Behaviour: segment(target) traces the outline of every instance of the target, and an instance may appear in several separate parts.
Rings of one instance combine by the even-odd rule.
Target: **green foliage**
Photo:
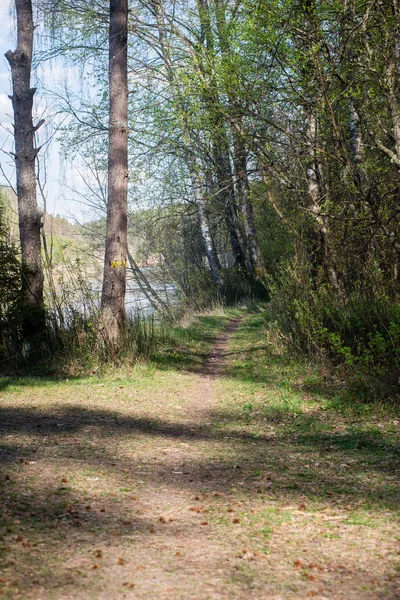
[[[278,330],[289,346],[302,353],[310,354],[319,358],[345,367],[352,372],[374,378],[398,388],[400,369],[400,296],[388,294],[387,284],[381,273],[374,271],[369,264],[363,273],[364,279],[358,282],[348,296],[341,296],[327,284],[315,285],[308,269],[289,266],[282,268],[275,280],[271,282],[272,298],[270,313]]]
[[[0,326],[4,327],[6,318],[15,307],[19,297],[21,285],[21,275],[17,249],[11,238],[6,216],[7,198],[2,194],[0,194]]]
[[[161,279],[178,287],[183,307],[200,310],[217,299],[227,305],[246,297],[265,296],[264,286],[251,280],[250,242],[256,237],[271,285],[273,319],[287,342],[295,349],[396,385],[399,372],[399,303],[400,241],[398,157],[400,146],[396,126],[399,97],[399,7],[392,3],[310,2],[283,0],[193,3],[188,11],[175,11],[175,4],[166,0],[159,4],[143,3],[135,6],[135,32],[129,43],[130,71],[142,74],[131,78],[129,99],[131,183],[130,250],[140,264],[156,264]],[[66,107],[79,118],[68,121],[64,142],[72,154],[83,156],[100,188],[107,162],[107,116],[106,55],[100,51],[107,35],[107,6],[100,1],[98,12],[79,0],[71,4],[63,0],[50,20],[63,49],[70,51],[73,62],[82,62],[82,76],[89,72],[97,84],[91,97],[70,91]],[[193,170],[199,176],[201,196],[213,246],[221,259],[231,252],[233,228],[248,255],[241,268],[223,270],[224,285],[216,292],[211,283],[191,180]],[[249,187],[256,233],[250,233],[246,203]],[[53,249],[56,264],[65,252],[61,238],[56,236]],[[152,334],[142,333],[138,347],[146,354]],[[97,243],[102,238],[104,219],[92,226]],[[101,204],[107,195],[89,187],[90,197]],[[156,6],[160,7],[164,26],[157,32]],[[226,220],[226,208],[231,200],[234,228]],[[73,32],[65,24],[75,15]],[[223,190],[230,190],[229,203]]]

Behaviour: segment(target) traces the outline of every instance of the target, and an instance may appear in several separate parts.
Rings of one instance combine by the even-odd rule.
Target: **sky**
[[[8,97],[11,90],[10,75],[7,61],[4,55],[7,50],[11,48],[12,39],[9,34],[11,26],[7,2],[0,1],[0,21],[3,25],[0,35],[0,147],[1,151],[0,156],[0,164],[9,178],[14,179],[11,157],[7,156],[4,151],[10,152],[12,146],[12,109],[11,102]],[[0,172],[0,185],[8,185],[5,177]]]
[[[15,176],[14,161],[8,153],[12,151],[13,145],[12,122],[12,106],[8,95],[12,93],[11,78],[9,65],[4,55],[9,49],[15,50],[16,42],[16,37],[13,33],[14,25],[9,9],[9,0],[0,0],[0,22],[3,26],[0,31],[0,172],[0,186],[8,184],[7,178],[15,188]],[[76,198],[69,188],[74,186],[74,181],[69,181],[68,189],[65,184],[65,174],[74,172],[63,159],[58,142],[54,139],[51,143],[46,154],[46,204],[47,212],[67,217],[70,221],[79,220],[87,220],[87,216],[82,210]],[[44,72],[48,79],[45,83],[46,87],[51,88],[54,70],[45,68]],[[40,112],[40,100],[37,94],[35,98],[36,110]],[[38,204],[44,204],[38,195]],[[42,155],[42,169],[44,164]]]

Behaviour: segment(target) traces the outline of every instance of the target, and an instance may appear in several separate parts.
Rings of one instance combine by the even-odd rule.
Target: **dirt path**
[[[119,598],[182,599],[242,598],[249,596],[230,582],[230,569],[226,543],[216,535],[215,524],[209,520],[210,503],[221,503],[221,495],[209,480],[215,477],[213,460],[209,461],[211,447],[222,443],[210,430],[210,413],[217,401],[216,383],[224,361],[223,352],[242,318],[234,318],[217,338],[211,353],[202,370],[195,374],[183,373],[177,390],[154,392],[147,416],[143,406],[125,405],[119,394],[115,416],[110,416],[90,399],[90,413],[87,398],[75,396],[70,409],[65,403],[43,421],[40,415],[9,417],[29,434],[45,428],[44,444],[30,443],[19,460],[26,472],[8,478],[25,486],[24,501],[10,495],[7,502],[9,543],[5,550],[13,557],[7,562],[1,582],[6,598],[63,600],[69,598],[115,599]],[[39,517],[39,523],[32,524],[26,512],[29,504],[30,517]],[[107,430],[107,438],[102,435],[100,429]],[[79,472],[84,461],[85,474]],[[28,487],[26,479],[30,474],[32,478]],[[154,419],[156,405],[160,410]],[[61,501],[54,501],[54,493]],[[42,485],[48,490],[43,494]]]
[[[278,438],[273,431],[279,414],[273,412],[254,434],[257,412],[249,419],[231,410],[244,401],[245,410],[256,410],[257,397],[274,399],[275,388],[267,389],[265,364],[261,361],[262,377],[256,388],[246,389],[246,377],[234,379],[241,366],[231,364],[233,337],[237,338],[235,352],[242,356],[240,330],[247,322],[235,317],[219,335],[203,368],[196,372],[144,368],[134,376],[106,382],[78,381],[16,387],[3,395],[0,424],[3,440],[0,450],[0,498],[3,518],[0,530],[0,596],[8,600],[118,600],[122,598],[160,600],[276,600],[317,598],[321,600],[394,600],[400,597],[400,586],[395,571],[398,539],[383,500],[369,524],[370,514],[355,512],[370,492],[369,483],[388,487],[394,479],[391,470],[387,475],[369,463],[365,468],[346,454],[323,464],[329,447],[300,447],[297,435]],[[222,401],[228,390],[236,399],[229,411]],[[346,482],[356,485],[341,501]],[[248,355],[255,358],[260,347],[250,346]]]
[[[196,424],[196,427],[201,426],[201,420],[206,422],[210,412],[218,400],[218,396],[215,383],[220,376],[226,359],[225,354],[231,337],[238,328],[244,317],[241,316],[231,319],[224,330],[218,336],[208,358],[199,373],[195,387],[192,391],[191,397],[186,409],[186,418]]]

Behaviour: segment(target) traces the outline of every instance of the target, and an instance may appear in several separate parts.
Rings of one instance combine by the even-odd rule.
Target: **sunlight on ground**
[[[176,347],[164,350],[153,363],[99,378],[2,380],[1,385],[1,585],[4,599],[126,598],[317,598],[344,599],[395,598],[399,590],[398,479],[398,422],[391,408],[371,412],[342,403],[338,383],[312,373],[309,368],[275,352],[261,315],[246,317],[221,353],[223,362],[219,380],[210,382],[201,370],[217,333],[227,324],[228,316],[206,317],[178,333]],[[220,398],[200,421],[193,409],[210,390],[215,388]]]

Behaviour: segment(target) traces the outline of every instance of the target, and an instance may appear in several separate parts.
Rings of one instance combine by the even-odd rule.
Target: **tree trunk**
[[[218,183],[218,196],[231,244],[232,252],[236,263],[242,275],[246,273],[246,262],[241,242],[236,211],[234,184],[229,151],[230,147],[226,129],[225,119],[222,110],[217,86],[211,60],[205,62],[200,55],[199,65],[204,77],[203,98],[205,104],[208,109],[210,117],[212,142],[212,150],[216,179]],[[197,0],[197,6],[201,30],[201,39],[205,52],[212,57],[214,53],[214,41],[209,8],[207,0]]]
[[[108,167],[108,189],[106,243],[101,306],[101,321],[106,339],[115,350],[121,346],[123,340],[125,317],[126,270],[127,256],[127,202],[128,180],[128,95],[127,72],[128,10],[128,0],[110,0],[109,55],[109,93],[110,99]]]
[[[353,162],[353,166],[357,172],[363,159],[363,145],[361,129],[360,124],[360,118],[353,102],[354,101],[350,101],[349,107],[350,115],[349,119],[350,139]]]
[[[198,215],[200,228],[205,251],[214,284],[218,287],[224,282],[221,275],[221,266],[213,243],[206,210],[206,206],[202,187],[199,175],[195,152],[193,150],[195,144],[192,138],[190,125],[185,107],[185,103],[176,84],[173,67],[166,39],[162,4],[161,0],[153,0],[153,4],[157,25],[162,57],[165,65],[168,80],[171,86],[173,96],[178,114],[182,124],[183,135],[185,143],[185,161],[188,168]]]
[[[265,279],[266,272],[264,263],[260,249],[257,241],[253,210],[250,198],[250,188],[247,171],[246,150],[245,144],[243,139],[234,128],[232,132],[234,140],[234,160],[237,195],[241,209],[245,232],[246,243],[250,264],[250,270],[253,276],[257,280],[261,280]]]
[[[228,232],[232,250],[236,265],[238,266],[242,274],[246,274],[246,262],[238,230],[238,220],[236,211],[234,185],[232,172],[229,155],[229,148],[225,128],[225,123],[221,119],[216,125],[213,143],[213,149],[214,165],[218,187],[218,195]],[[213,110],[212,105],[209,110]]]
[[[223,283],[221,275],[221,266],[212,239],[206,211],[205,203],[203,195],[199,176],[193,168],[190,172],[192,183],[198,215],[201,232],[206,254],[214,284],[218,287]]]
[[[22,291],[23,295],[22,318],[22,327],[25,351],[29,353],[32,340],[42,333],[45,327],[45,316],[43,296],[43,277],[40,234],[42,213],[38,211],[36,196],[35,162],[38,151],[34,144],[34,132],[41,126],[42,121],[34,128],[32,117],[33,99],[36,89],[30,87],[34,29],[31,0],[15,0],[17,23],[17,48],[15,52],[9,51],[5,55],[11,67],[13,93],[11,98],[14,112],[15,152],[19,226],[22,258]]]
[[[392,131],[394,140],[395,152],[398,160],[400,161],[400,104],[398,100],[399,94],[398,76],[399,68],[394,59],[389,62],[387,69],[387,79],[388,95],[390,114],[392,121]]]
[[[260,249],[257,242],[253,211],[250,199],[250,188],[247,174],[246,155],[246,148],[243,138],[232,124],[231,126],[233,138],[234,154],[234,169],[236,182],[237,198],[238,204],[241,210],[244,228],[246,252],[248,256],[249,267],[249,271],[255,279],[265,279],[265,267]],[[215,14],[219,46],[222,57],[230,65],[232,55],[227,28],[226,13],[226,3],[222,0],[215,0]],[[240,106],[239,99],[228,89],[228,98],[230,107],[235,108],[235,113],[239,113]]]
[[[306,166],[306,173],[309,205],[308,206],[310,213],[314,216],[316,245],[318,257],[311,257],[317,259],[315,267],[322,266],[328,280],[336,291],[341,292],[338,273],[334,261],[332,250],[328,240],[328,228],[327,219],[323,212],[320,167],[317,154],[317,119],[312,105],[306,108],[306,141],[308,153],[308,162]]]

